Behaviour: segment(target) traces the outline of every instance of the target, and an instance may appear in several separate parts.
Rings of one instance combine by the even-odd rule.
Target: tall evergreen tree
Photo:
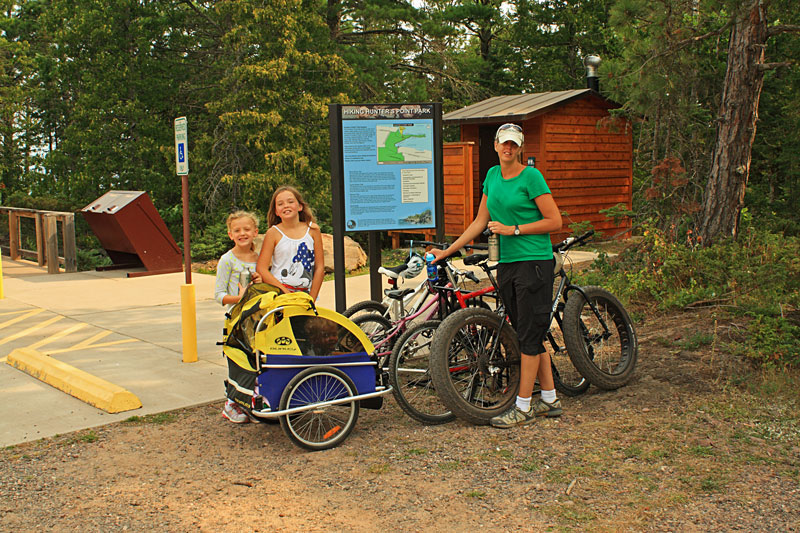
[[[736,235],[750,164],[750,149],[755,137],[755,122],[763,74],[770,66],[758,51],[764,52],[769,36],[795,30],[795,25],[770,25],[765,15],[769,0],[752,0],[745,4],[724,0],[703,4],[690,0],[661,0],[655,3],[638,0],[618,0],[613,9],[612,23],[623,39],[622,58],[605,65],[606,86],[628,110],[645,119],[637,140],[637,155],[649,155],[649,163],[638,160],[653,172],[639,175],[646,207],[654,208],[665,227],[697,229],[707,244],[726,235]],[[797,15],[783,2],[775,1],[776,18],[791,20]]]
[[[329,146],[327,120],[329,102],[345,101],[353,72],[342,59],[326,50],[324,43],[314,42],[325,19],[314,15],[313,6],[298,0],[238,0],[217,4],[215,17],[225,29],[221,42],[226,71],[220,82],[219,99],[208,102],[207,109],[220,120],[207,142],[214,165],[207,177],[209,185],[220,181],[241,184],[241,205],[265,210],[272,191],[281,183],[299,185],[323,220],[330,220],[329,184]]]

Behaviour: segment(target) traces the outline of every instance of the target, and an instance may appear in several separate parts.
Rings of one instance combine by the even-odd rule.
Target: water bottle
[[[246,268],[240,275],[239,283],[242,287],[246,287],[249,285],[251,278],[252,273],[251,273],[249,269]]]
[[[436,264],[432,264],[436,257],[432,253],[428,252],[425,257],[426,262],[427,276],[428,280],[433,282],[438,281],[438,267]]]
[[[490,261],[499,261],[500,257],[500,249],[499,236],[493,232],[488,238],[488,257]]]

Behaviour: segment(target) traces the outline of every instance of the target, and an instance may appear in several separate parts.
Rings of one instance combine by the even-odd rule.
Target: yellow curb
[[[38,379],[108,413],[118,413],[143,407],[141,401],[132,393],[116,385],[29,348],[20,348],[12,351],[7,357],[8,364]]]

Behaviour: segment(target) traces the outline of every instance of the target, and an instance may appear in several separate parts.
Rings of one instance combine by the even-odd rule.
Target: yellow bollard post
[[[0,299],[4,299],[4,291],[3,287],[4,283],[3,281],[2,264],[2,257],[0,254]]]
[[[195,288],[194,284],[182,284],[181,289],[182,329],[183,353],[183,363],[197,362],[198,358],[197,351],[196,317]]]

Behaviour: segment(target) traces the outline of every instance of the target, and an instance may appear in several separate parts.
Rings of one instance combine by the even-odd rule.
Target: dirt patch
[[[623,531],[798,531],[800,527],[800,433],[796,400],[758,399],[731,385],[731,377],[744,374],[738,363],[721,350],[727,325],[706,312],[657,317],[637,325],[640,342],[639,364],[632,384],[608,393],[592,388],[579,398],[561,398],[566,412],[560,419],[542,420],[530,426],[505,431],[458,422],[425,428],[406,417],[390,397],[379,411],[364,410],[351,437],[337,449],[309,454],[294,447],[275,424],[233,425],[220,417],[221,402],[125,422],[8,448],[0,451],[0,529],[8,531],[68,530],[73,531],[323,531],[463,531],[487,528],[502,531],[578,530]]]

